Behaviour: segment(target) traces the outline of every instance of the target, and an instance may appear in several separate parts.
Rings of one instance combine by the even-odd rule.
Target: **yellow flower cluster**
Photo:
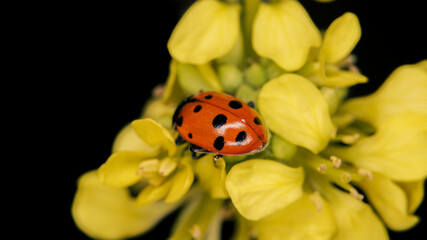
[[[74,219],[78,227],[91,237],[105,239],[127,238],[145,233],[171,212],[182,207],[169,239],[220,239],[220,227],[225,218],[236,221],[233,239],[312,239],[316,240],[367,239],[383,240],[388,238],[387,228],[400,232],[413,227],[420,219],[413,214],[423,200],[424,182],[427,175],[427,60],[397,68],[377,91],[369,96],[347,99],[348,87],[366,82],[367,78],[358,71],[351,53],[362,35],[357,15],[347,12],[331,23],[323,34],[319,31],[302,5],[296,0],[259,1],[255,0],[198,0],[184,14],[169,39],[168,48],[172,58],[167,83],[146,106],[141,118],[124,127],[115,140],[111,157],[98,169],[85,174],[80,178],[72,209]],[[258,154],[220,158],[214,165],[211,154],[193,161],[187,145],[176,145],[174,140],[178,133],[171,128],[171,119],[177,105],[184,99],[200,90],[226,92],[246,101],[254,101],[269,130],[269,146]],[[367,197],[369,204],[362,200]]]

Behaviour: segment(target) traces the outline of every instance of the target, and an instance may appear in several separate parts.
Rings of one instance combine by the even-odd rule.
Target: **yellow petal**
[[[221,207],[223,203],[223,200],[214,199],[210,198],[207,194],[200,194],[195,196],[183,210],[176,221],[175,225],[172,231],[172,235],[167,239],[172,240],[182,240],[201,239],[205,239],[205,235],[208,228],[217,218]]]
[[[173,59],[170,63],[169,70],[169,74],[167,79],[165,88],[164,92],[162,96],[162,100],[165,104],[172,103],[180,103],[183,99],[184,101],[185,97],[177,81],[177,62]]]
[[[353,115],[354,117],[372,124],[375,126],[379,126],[383,121],[391,117],[407,113],[420,113],[427,116],[427,71],[424,70],[421,65],[405,65],[396,69],[376,92],[369,96],[352,99],[344,103],[339,112],[340,113]]]
[[[423,60],[421,61],[415,65],[419,67],[422,69],[423,69],[423,71],[427,72],[427,60]]]
[[[195,167],[195,171],[197,174],[201,186],[205,191],[209,192],[212,198],[228,198],[228,194],[225,188],[225,179],[226,175],[225,168],[225,162],[223,158],[221,158],[216,162],[216,166],[214,165],[213,160],[211,155],[207,155],[207,156],[200,158],[196,163]]]
[[[173,204],[157,203],[146,208],[137,208],[127,189],[107,187],[100,183],[96,172],[92,171],[85,174],[79,178],[77,191],[72,206],[72,215],[78,227],[89,236],[95,239],[120,239],[129,238],[143,233],[149,230],[159,221],[165,216],[177,208],[180,204]]]
[[[264,85],[258,97],[259,109],[261,114],[266,122],[266,124],[272,131],[291,143],[304,147],[315,153],[321,151],[328,143],[335,133],[335,129],[333,125],[330,117],[327,103],[322,95],[312,82],[296,74],[285,74],[277,78],[271,80]]]
[[[142,118],[149,118],[154,120],[160,124],[164,127],[170,129],[172,126],[172,117],[176,109],[177,105],[178,104],[165,104],[162,100],[157,98],[153,98],[148,101],[145,105],[142,112]]]
[[[140,163],[146,159],[151,158],[157,156],[150,153],[136,152],[129,152],[125,151],[123,152],[113,153],[103,165],[98,170],[100,181],[107,186],[114,187],[122,187],[120,188],[131,186],[137,182],[142,178],[136,173],[138,172]]]
[[[322,209],[318,210],[315,205],[310,199],[308,194],[304,194],[302,197],[288,206],[254,223],[255,228],[258,233],[258,239],[261,240],[303,239],[318,240],[329,240],[336,230],[336,225],[333,213],[327,202],[321,200]]]
[[[144,119],[134,120],[131,124],[135,131],[138,136],[144,141],[148,144],[152,146],[159,146],[163,149],[168,151],[169,156],[173,155],[176,150],[176,145],[174,140],[170,132],[158,123],[151,119],[148,118]]]
[[[337,226],[337,231],[332,240],[358,240],[362,239],[367,240],[389,240],[387,230],[383,224],[373,211],[370,206],[346,193],[331,188],[331,194],[328,194],[328,199],[336,220]]]
[[[321,39],[320,33],[301,4],[297,1],[289,0],[291,1],[279,1],[276,3],[267,3],[261,2],[254,20],[252,40],[254,49],[260,56],[269,58],[276,62],[279,66],[288,71],[293,71],[302,67],[306,61],[311,47],[320,47]]]
[[[365,179],[358,183],[366,194],[369,201],[374,207],[389,228],[395,231],[400,231],[408,229],[415,225],[419,221],[418,217],[408,214],[408,202],[404,191],[395,183],[380,174],[375,173],[372,180]]]
[[[292,168],[272,160],[258,159],[252,159],[235,165],[228,174],[226,180],[226,187],[233,203],[236,208],[242,216],[250,220],[258,220],[290,204],[302,196],[302,186],[304,179],[304,173],[302,168]]]
[[[122,129],[116,137],[113,145],[113,149],[112,152],[114,153],[124,151],[132,151],[139,152],[152,153],[154,154],[159,152],[159,146],[151,146],[144,141],[140,138],[139,138],[134,129],[130,124],[128,124]]]
[[[359,73],[355,72],[347,71],[338,69],[335,65],[321,65],[320,71],[322,71],[319,78],[314,78],[315,83],[321,86],[332,87],[336,87],[340,88],[349,87],[356,84],[363,83],[368,81],[367,77]]]
[[[215,88],[208,83],[200,71],[198,67],[193,65],[181,63],[177,63],[177,67],[178,81],[181,89],[184,91],[185,95],[192,95],[200,92],[201,90],[206,91],[215,91]]]
[[[193,170],[191,165],[187,163],[183,160],[180,167],[175,171],[174,175],[171,180],[171,186],[169,191],[165,199],[166,204],[167,203],[171,203],[175,202],[179,200],[183,197],[185,193],[187,193],[190,188],[192,184],[194,179],[194,175]]]
[[[419,207],[423,200],[424,196],[424,184],[425,180],[420,180],[422,181],[410,182],[401,182],[397,183],[402,189],[406,194],[408,201],[408,212],[412,214]]]
[[[329,154],[338,156],[343,159],[351,162],[359,167],[371,170],[382,174],[396,181],[418,181],[427,178],[427,163],[426,159],[427,153],[427,116],[421,116],[417,114],[404,114],[392,118],[382,123],[379,127],[378,131],[372,136],[360,139],[357,143],[349,147],[337,147],[331,146],[326,152]]]
[[[348,12],[343,15],[335,20],[328,28],[325,33],[323,42],[321,48],[320,47],[319,59],[323,60],[327,63],[337,63],[344,59],[345,57],[349,55],[359,40],[361,36],[361,30],[359,22],[357,16],[352,13]]]
[[[184,63],[197,64],[203,64],[222,56],[229,52],[234,45],[238,36],[239,31],[240,4],[228,4],[220,1],[208,0],[203,1],[196,1],[185,13],[173,31],[168,43],[168,49],[173,58]]]
[[[251,239],[252,224],[247,220],[244,218],[237,212],[235,215],[235,228],[233,234],[232,240],[246,240]]]
[[[136,205],[139,206],[147,206],[147,207],[151,204],[155,203],[162,199],[167,195],[170,188],[172,182],[169,180],[165,180],[167,181],[163,181],[160,185],[155,186],[153,185],[149,185],[144,188],[138,195],[136,199]]]
[[[215,91],[222,92],[223,90],[216,72],[213,67],[211,63],[205,63],[207,64],[202,64],[197,66],[197,67],[204,79]]]
[[[328,105],[330,115],[332,115],[336,112],[337,108],[341,105],[343,101],[347,96],[348,92],[348,88],[337,88],[322,87],[320,90]]]

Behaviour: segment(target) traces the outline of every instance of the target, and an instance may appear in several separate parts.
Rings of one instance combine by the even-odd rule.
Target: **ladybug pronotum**
[[[193,152],[210,153],[215,153],[219,156],[224,155],[242,155],[255,153],[263,149],[267,143],[267,132],[262,119],[258,113],[249,105],[234,97],[223,93],[213,92],[202,92],[188,98],[179,105],[176,110],[173,117],[173,125],[177,130],[181,138],[188,142],[192,145],[191,149]]]

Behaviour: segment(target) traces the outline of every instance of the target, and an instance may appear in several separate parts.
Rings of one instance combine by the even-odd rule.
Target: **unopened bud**
[[[259,64],[255,63],[254,63],[246,70],[246,75],[245,75],[247,83],[256,88],[258,88],[262,86],[265,82],[267,79],[266,74],[263,68]]]
[[[218,67],[218,73],[220,82],[226,92],[235,92],[236,89],[242,84],[243,80],[243,75],[239,68],[235,65],[229,64],[223,64]]]

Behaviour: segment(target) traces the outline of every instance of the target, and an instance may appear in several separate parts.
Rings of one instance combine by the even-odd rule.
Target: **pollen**
[[[330,156],[330,160],[331,160],[335,168],[340,168],[341,164],[342,164],[342,160],[339,158],[335,156]]]
[[[350,188],[349,191],[351,196],[359,200],[363,200],[364,199],[364,195],[359,193],[355,188]]]
[[[202,232],[200,226],[198,224],[194,224],[189,230],[191,235],[193,239],[200,239],[202,235]]]
[[[316,168],[318,172],[323,173],[325,173],[327,169],[327,165],[323,163],[321,164]]]

